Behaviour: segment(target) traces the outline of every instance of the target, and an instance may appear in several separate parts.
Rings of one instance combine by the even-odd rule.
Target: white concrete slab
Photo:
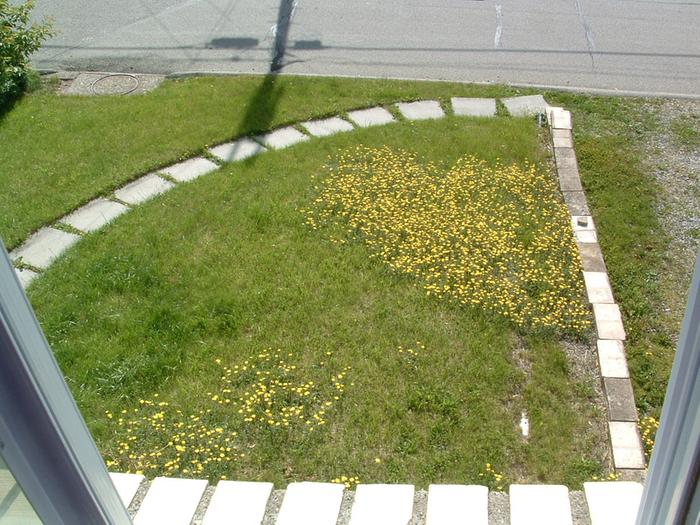
[[[311,135],[318,137],[323,137],[333,135],[342,132],[352,131],[354,128],[351,123],[339,117],[333,117],[331,118],[302,122],[301,126],[305,128]]]
[[[188,182],[208,173],[218,170],[219,166],[210,160],[202,157],[195,157],[162,169],[158,170],[159,173],[163,173],[168,175],[179,182]]]
[[[584,490],[591,519],[591,525],[635,525],[644,485],[634,482],[611,481],[613,482],[590,482],[584,483]]]
[[[403,116],[409,120],[419,120],[438,119],[446,116],[438,101],[430,100],[424,100],[426,101],[421,101],[406,103],[397,103],[396,105]]]
[[[547,114],[550,125],[553,129],[559,129],[572,130],[572,118],[570,112],[560,107],[548,107]]]
[[[134,525],[190,525],[192,519],[208,483],[204,480],[157,477],[152,483],[134,519]]]
[[[502,99],[501,100],[512,117],[513,116],[533,116],[540,113],[546,113],[546,111],[549,106],[542,95],[533,95],[531,96],[526,96],[510,97]]]
[[[367,109],[348,112],[348,116],[358,127],[369,127],[387,124],[395,121],[395,120],[391,113],[382,107],[376,107]]]
[[[572,515],[568,488],[560,485],[509,485],[511,525],[572,525]]]
[[[628,369],[622,341],[616,340],[597,340],[598,355],[602,377],[623,378],[629,378],[629,373]]]
[[[254,156],[267,150],[260,144],[249,138],[242,138],[233,142],[219,145],[208,150],[211,154],[225,162],[232,162],[244,160]]]
[[[350,525],[407,525],[411,519],[413,512],[414,485],[361,484],[357,486],[350,516]]]
[[[620,311],[618,304],[593,304],[594,315],[599,339],[625,340],[626,336],[623,325]]]
[[[299,483],[292,483],[287,487],[277,520],[276,525],[335,525],[337,521],[343,496],[344,486],[340,484],[326,483],[301,482]]]
[[[554,148],[573,148],[573,139],[570,137],[566,138],[554,136],[553,139],[553,144]],[[557,131],[562,131],[560,130],[554,130]]]
[[[454,114],[460,116],[488,117],[492,117],[496,115],[496,100],[487,98],[471,98],[453,97],[451,101]]]
[[[174,184],[160,177],[153,173],[144,176],[134,181],[115,191],[115,195],[118,199],[131,205],[136,205],[149,200],[173,188]]]
[[[90,232],[98,230],[116,218],[129,210],[128,206],[99,197],[61,219],[60,222],[64,223],[84,232]]]
[[[273,488],[273,483],[231,481],[220,481],[210,501],[201,525],[260,525],[264,517],[267,503]]]
[[[598,241],[597,234],[596,230],[579,230],[575,232],[576,241],[582,243],[597,243]]]
[[[23,269],[15,268],[15,272],[17,275],[21,285],[23,289],[26,289],[33,280],[39,275],[38,273],[28,269]]]
[[[135,495],[144,479],[143,475],[123,473],[110,473],[110,477],[117,491],[124,506],[128,508]]]
[[[584,271],[583,274],[589,302],[594,303],[614,303],[614,298],[610,283],[606,272],[592,272]]]
[[[426,519],[426,525],[488,525],[488,488],[484,486],[472,485],[430,485],[428,491],[428,497]]]
[[[22,245],[9,254],[11,259],[15,261],[20,259],[25,263],[40,269],[44,269],[47,267],[66,250],[75,244],[80,238],[80,236],[72,233],[68,233],[51,227],[43,227],[35,233],[30,236]]]
[[[575,231],[595,231],[595,224],[593,219],[591,216],[579,215],[575,215],[571,217],[572,229]]]
[[[636,422],[609,421],[609,427],[615,468],[622,469],[644,469],[645,463],[641,440],[639,436]]]
[[[266,147],[274,149],[282,149],[298,143],[309,140],[309,137],[291,126],[287,127],[281,128],[256,138]]]

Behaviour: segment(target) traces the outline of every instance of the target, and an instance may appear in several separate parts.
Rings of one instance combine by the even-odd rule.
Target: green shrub
[[[33,0],[14,6],[9,4],[8,0],[0,0],[0,108],[22,92],[25,88],[30,70],[29,58],[32,53],[39,49],[41,44],[52,32],[50,20],[39,23],[30,23],[30,14],[34,6]]]

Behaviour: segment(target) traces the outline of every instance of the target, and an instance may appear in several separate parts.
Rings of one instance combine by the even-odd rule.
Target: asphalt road
[[[463,81],[496,82],[671,94],[700,95],[700,0],[369,0],[365,1],[335,0],[38,0],[35,14],[52,16],[59,33],[33,58],[39,68],[167,73],[209,71],[266,73],[272,69],[288,73],[442,79]]]

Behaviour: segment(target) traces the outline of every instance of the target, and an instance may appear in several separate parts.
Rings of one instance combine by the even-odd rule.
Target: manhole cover
[[[139,84],[139,79],[134,75],[123,73],[104,75],[96,80],[91,84],[91,91],[96,95],[125,95],[132,92],[138,88]]]

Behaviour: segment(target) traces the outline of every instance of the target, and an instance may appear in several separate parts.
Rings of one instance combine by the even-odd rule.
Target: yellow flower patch
[[[108,469],[124,472],[143,472],[150,476],[161,475],[174,475],[215,479],[223,473],[235,475],[237,463],[250,459],[260,438],[273,432],[311,432],[326,425],[329,416],[345,391],[347,375],[351,367],[346,367],[337,372],[329,370],[322,373],[328,377],[321,384],[300,378],[307,372],[291,362],[293,354],[269,349],[237,364],[227,365],[217,358],[214,363],[222,370],[217,390],[199,394],[198,404],[204,408],[188,413],[158,398],[140,400],[138,409],[123,410],[116,414],[106,411],[106,419],[120,437],[116,449],[105,453]],[[333,354],[326,351],[326,358]]]
[[[345,236],[330,239],[343,245],[349,239],[359,239],[369,247],[372,255],[398,273],[415,276],[430,296],[454,300],[465,306],[479,307],[510,319],[519,327],[547,328],[552,327],[567,331],[580,332],[590,324],[589,311],[583,300],[581,265],[567,210],[554,179],[533,165],[490,165],[473,157],[463,158],[444,174],[432,163],[420,163],[411,154],[386,147],[379,148],[358,147],[340,155],[320,182],[313,206],[305,212],[307,225],[312,228],[339,227]]]

